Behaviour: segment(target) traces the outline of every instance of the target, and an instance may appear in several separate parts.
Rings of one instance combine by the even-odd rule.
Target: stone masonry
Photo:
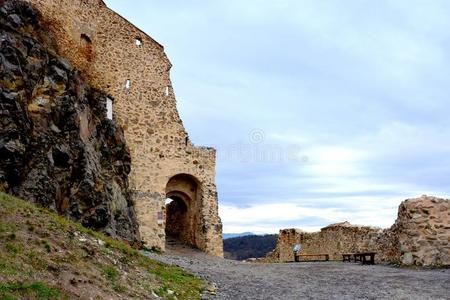
[[[330,255],[330,259],[341,260],[343,253],[376,252],[376,261],[406,265],[429,266],[450,266],[450,200],[441,199],[433,197],[423,196],[416,199],[409,199],[402,202],[399,207],[398,217],[394,225],[388,229],[384,229],[365,226],[356,226],[346,222],[334,224],[322,228],[320,232],[307,233],[299,229],[284,229],[280,231],[276,248],[266,256],[264,261],[276,262],[294,261],[292,247],[299,242],[302,246],[302,254],[317,254],[326,253]]]
[[[126,141],[130,149],[132,165],[130,176],[130,187],[133,192],[132,198],[138,219],[141,237],[148,246],[165,250],[166,226],[176,233],[181,240],[211,254],[219,256],[223,256],[222,235],[222,225],[218,213],[218,202],[215,181],[215,150],[211,148],[197,147],[192,144],[177,112],[175,96],[170,79],[171,65],[161,45],[109,8],[100,0],[29,0],[40,13],[42,22],[57,42],[58,52],[86,75],[90,84],[111,94],[114,99],[113,105],[114,117],[124,129]],[[172,215],[166,216],[165,199],[170,196],[178,205],[166,210]],[[172,222],[180,222],[184,225],[177,231],[174,224],[166,224],[166,220]],[[175,211],[182,206],[184,211]]]
[[[335,260],[340,259],[342,253],[348,253],[357,252],[357,247],[364,239],[369,232],[375,232],[379,230],[370,227],[354,226],[347,222],[333,224],[321,229],[321,232],[312,232],[314,233],[305,232],[299,229],[286,229],[280,230],[279,236],[277,244],[278,253],[271,253],[270,255],[276,255],[278,261],[294,261],[294,255],[292,249],[293,245],[300,243],[302,246],[302,254],[321,254],[326,253],[330,255],[330,259]]]
[[[399,250],[399,260],[402,264],[409,265],[440,266],[450,266],[450,200],[424,196],[417,199],[410,199],[402,202],[399,208],[398,218],[392,229],[398,237]]]

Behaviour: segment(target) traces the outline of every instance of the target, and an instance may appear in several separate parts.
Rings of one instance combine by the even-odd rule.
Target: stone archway
[[[179,174],[172,177],[168,182],[166,186],[166,221],[165,226],[166,240],[170,240],[175,239],[183,243],[197,247],[199,247],[199,240],[201,233],[199,229],[199,226],[201,218],[201,208],[202,206],[200,197],[201,193],[201,183],[194,177],[187,174]]]

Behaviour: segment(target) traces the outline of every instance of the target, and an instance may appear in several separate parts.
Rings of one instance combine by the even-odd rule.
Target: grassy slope
[[[157,295],[169,299],[199,299],[204,282],[179,268],[162,264],[144,256],[124,243],[112,239],[93,231],[25,201],[0,193],[0,299],[63,299],[84,298],[103,299],[152,299]]]

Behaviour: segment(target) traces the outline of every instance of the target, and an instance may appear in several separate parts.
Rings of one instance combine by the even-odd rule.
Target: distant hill
[[[251,235],[239,237],[224,239],[224,257],[228,259],[243,260],[249,258],[256,258],[263,257],[269,252],[275,248],[278,236],[277,234],[272,234],[268,235]]]
[[[244,232],[242,233],[223,233],[223,237],[224,241],[226,239],[245,236],[255,235],[255,233],[249,232]]]

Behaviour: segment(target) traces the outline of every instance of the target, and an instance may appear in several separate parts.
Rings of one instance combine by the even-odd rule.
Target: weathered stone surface
[[[302,253],[309,254],[329,253],[331,259],[342,259],[341,253],[376,252],[376,261],[407,265],[430,266],[450,266],[450,200],[441,199],[433,197],[423,196],[419,198],[406,200],[399,205],[398,217],[394,225],[389,230],[363,226],[354,226],[347,222],[333,224],[323,228],[320,232],[307,233],[297,229],[284,229],[280,231],[276,248],[266,256],[265,261],[294,261],[294,255],[292,251],[293,245],[302,243]]]
[[[37,20],[37,15],[28,3],[9,0],[2,3],[0,12],[0,189],[24,199],[38,203],[73,219],[80,220],[84,225],[132,242],[140,242],[137,219],[130,198],[128,186],[128,177],[131,161],[122,130],[115,122],[106,118],[106,101],[109,96],[105,93],[90,87],[85,81],[80,73],[72,68],[69,63],[57,55],[48,36]]]
[[[280,230],[276,249],[267,255],[270,260],[281,261],[294,261],[294,255],[292,249],[294,245],[300,243],[302,246],[301,254],[329,254],[331,260],[337,260],[342,258],[341,253],[351,253],[359,251],[359,246],[363,244],[365,237],[370,234],[376,234],[382,229],[363,226],[354,226],[347,222],[334,224],[322,228],[320,232],[315,232],[311,233],[302,231],[298,229],[286,229]],[[304,259],[309,259],[305,257]]]
[[[409,199],[401,203],[399,208],[398,217],[395,223],[391,229],[398,234],[399,243],[401,247],[399,255],[404,264],[410,265],[433,266],[450,266],[450,245],[449,241],[450,235],[450,200],[436,198],[436,197],[423,196],[415,199]]]

